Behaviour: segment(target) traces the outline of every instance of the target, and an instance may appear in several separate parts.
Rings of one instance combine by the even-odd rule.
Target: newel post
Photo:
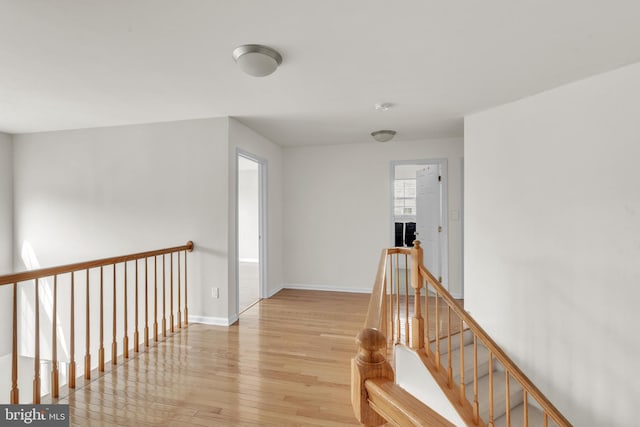
[[[423,264],[423,250],[418,239],[413,242],[413,247],[411,250],[411,257],[412,261],[411,268],[411,285],[414,291],[414,301],[415,305],[413,319],[412,319],[411,342],[411,348],[416,349],[424,349],[424,319],[421,313],[421,289],[423,286],[423,282],[418,268]]]
[[[369,379],[380,378],[384,378],[394,381],[394,372],[385,357],[387,344],[385,335],[376,329],[368,328],[363,330],[357,335],[356,340],[358,347],[358,353],[351,363],[351,397],[352,405],[356,417],[360,423],[366,426],[378,426],[386,424],[386,420],[375,412],[369,405],[367,392],[365,386],[365,381]]]

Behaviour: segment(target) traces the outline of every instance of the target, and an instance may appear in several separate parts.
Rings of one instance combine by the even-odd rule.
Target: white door
[[[416,238],[421,241],[424,253],[424,264],[431,273],[442,282],[446,289],[447,285],[442,281],[442,242],[441,238],[443,231],[442,213],[441,202],[442,204],[441,191],[440,165],[432,164],[424,167],[416,172]]]

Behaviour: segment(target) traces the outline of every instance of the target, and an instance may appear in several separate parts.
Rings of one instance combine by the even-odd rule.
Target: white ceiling
[[[0,0],[0,130],[11,133],[106,126],[231,115],[281,145],[332,144],[372,141],[369,132],[383,128],[397,129],[397,141],[463,135],[462,116],[640,60],[640,3],[636,0],[483,0],[308,0],[209,0]],[[232,51],[238,44],[263,43],[279,50],[285,61],[271,77],[255,78],[242,74],[232,59]],[[397,105],[386,113],[374,111],[374,103],[387,101]]]

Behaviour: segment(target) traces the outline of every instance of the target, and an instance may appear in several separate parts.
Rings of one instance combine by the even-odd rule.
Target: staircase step
[[[473,382],[474,369],[473,364],[473,343],[465,345],[464,350],[464,378],[466,385]],[[478,355],[478,378],[488,375],[489,369],[488,363],[489,359],[489,352],[484,346],[478,345],[477,351]],[[460,377],[460,349],[456,348],[451,354],[452,364],[453,378],[456,383],[459,383]],[[441,346],[441,357],[440,362],[445,370],[448,368],[447,350]],[[435,352],[435,345],[431,351]]]
[[[530,404],[528,406],[528,426],[544,426],[544,412]],[[519,405],[511,409],[510,414],[510,427],[517,427],[524,426],[524,406],[522,402]],[[506,413],[504,415],[494,421],[494,427],[506,427]],[[550,418],[547,425],[551,426],[557,426]]]
[[[473,343],[473,334],[471,330],[467,329],[463,331],[463,343],[465,346]],[[452,334],[452,350],[460,347],[460,338],[459,333],[454,333],[456,334]],[[448,339],[449,338],[445,337],[440,339],[440,348],[441,352],[446,352],[447,348]],[[431,341],[430,347],[435,351],[435,337]]]
[[[506,412],[506,404],[505,381],[504,372],[496,370],[493,373],[493,392],[494,414],[494,420],[503,416]],[[489,419],[489,376],[488,374],[478,379],[478,398],[480,416],[487,424]],[[510,384],[510,406],[513,408],[519,405],[523,402],[523,394],[521,386],[515,381],[511,379]],[[470,403],[473,403],[474,397],[473,385],[471,384],[466,386],[466,396]],[[539,424],[530,424],[534,426]]]

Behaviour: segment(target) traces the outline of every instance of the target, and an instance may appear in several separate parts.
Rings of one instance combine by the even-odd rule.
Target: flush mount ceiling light
[[[374,105],[375,109],[379,111],[388,111],[394,104],[387,102],[383,102],[385,103],[378,103]]]
[[[254,44],[238,46],[233,52],[233,57],[243,72],[256,77],[262,77],[273,73],[282,62],[282,56],[275,50],[266,46]]]
[[[397,131],[391,130],[377,130],[379,131],[372,132],[371,135],[376,141],[381,142],[387,142],[391,140],[395,135]]]

